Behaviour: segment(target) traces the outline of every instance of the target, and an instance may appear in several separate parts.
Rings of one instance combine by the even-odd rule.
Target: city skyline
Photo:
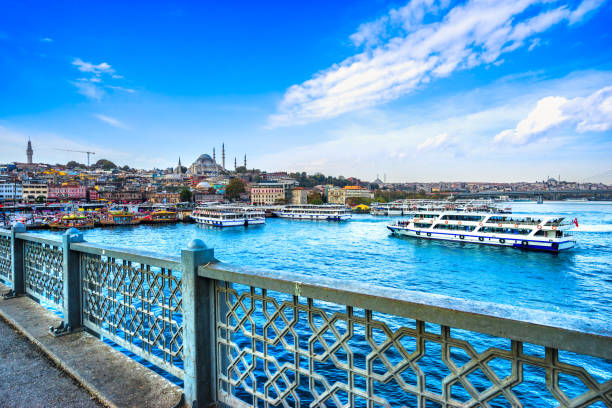
[[[87,5],[41,4],[31,10],[27,4],[7,4],[8,23],[0,28],[0,95],[0,162],[25,161],[24,144],[31,138],[36,162],[85,162],[85,158],[52,149],[60,148],[98,152],[95,156],[139,168],[174,167],[179,156],[188,164],[224,141],[228,147],[227,160],[249,154],[249,167],[358,177],[369,181],[386,172],[389,182],[454,180],[477,181],[538,180],[561,173],[566,179],[579,181],[602,175],[610,183],[609,157],[612,150],[612,61],[606,22],[612,18],[610,2],[591,0],[564,3],[519,1],[510,3],[493,1],[435,2],[426,0],[407,2],[356,2],[350,5],[319,3],[258,8],[254,5],[208,7],[184,3],[146,8],[109,3],[94,13]]]

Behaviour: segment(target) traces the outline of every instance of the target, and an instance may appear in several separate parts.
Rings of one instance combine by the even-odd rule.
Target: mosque
[[[187,169],[187,174],[202,176],[214,176],[226,171],[225,162],[225,148],[223,142],[222,147],[222,160],[221,164],[217,164],[215,150],[213,147],[213,156],[206,154],[201,154]],[[179,157],[179,162],[175,172],[177,174],[182,174],[182,168],[180,159]],[[246,168],[246,154],[244,160],[244,165]],[[236,165],[236,159],[235,161],[235,167]]]

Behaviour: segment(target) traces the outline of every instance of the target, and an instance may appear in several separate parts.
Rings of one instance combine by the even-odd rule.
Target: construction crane
[[[66,151],[70,152],[74,152],[83,153],[87,154],[87,166],[90,167],[90,155],[95,154],[93,155],[97,154],[94,152],[86,151],[72,150],[68,149],[54,148],[54,150]]]

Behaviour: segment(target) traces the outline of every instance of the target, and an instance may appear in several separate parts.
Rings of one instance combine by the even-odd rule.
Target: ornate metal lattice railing
[[[82,286],[82,317],[84,326],[100,334],[179,378],[183,378],[183,342],[181,268],[180,259],[168,257],[164,258],[142,252],[128,252],[90,244],[72,244],[71,249],[80,252],[80,263]]]
[[[0,231],[0,282],[6,284],[11,284],[12,276],[12,265],[12,260],[11,233],[8,231]]]
[[[524,407],[532,406],[595,407],[612,404],[612,339],[609,327],[550,314],[391,289],[384,289],[319,278],[315,280],[286,274],[248,273],[218,267],[199,267],[200,276],[215,280],[217,394],[219,399],[230,406],[273,407]]]
[[[31,296],[41,301],[48,301],[59,306],[63,306],[63,251],[61,242],[44,238],[30,234],[18,234],[18,238],[23,240],[23,267],[25,291]]]

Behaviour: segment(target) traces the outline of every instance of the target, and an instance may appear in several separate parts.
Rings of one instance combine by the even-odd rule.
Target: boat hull
[[[216,227],[235,227],[256,225],[260,225],[265,224],[265,218],[240,219],[226,220],[210,219],[206,218],[192,217],[196,223],[203,225],[211,226]]]
[[[292,219],[301,220],[310,220],[333,221],[345,221],[351,219],[352,214],[327,215],[329,214],[303,214],[281,213],[280,212],[275,214],[280,218]]]
[[[395,235],[426,239],[473,243],[478,244],[496,246],[501,246],[536,251],[552,252],[555,253],[570,249],[575,246],[575,241],[571,240],[561,240],[557,241],[541,240],[534,239],[530,237],[511,238],[486,235],[477,235],[466,232],[464,234],[457,232],[450,233],[446,232],[439,232],[427,230],[418,230],[404,227],[388,226],[387,228]]]

